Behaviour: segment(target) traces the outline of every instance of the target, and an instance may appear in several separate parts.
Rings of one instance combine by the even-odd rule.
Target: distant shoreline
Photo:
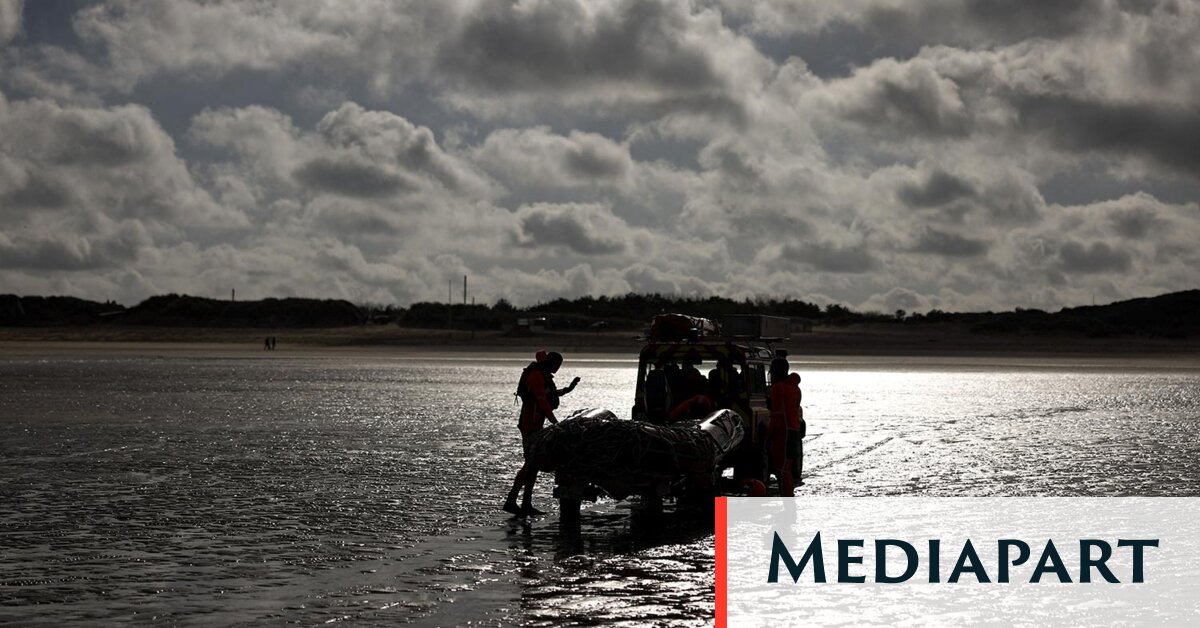
[[[495,331],[479,332],[403,328],[392,325],[327,328],[275,329],[86,326],[70,327],[0,327],[0,355],[80,354],[174,354],[182,352],[251,355],[274,355],[401,354],[492,353],[531,354],[540,347],[570,353],[635,357],[644,343],[634,332],[553,332],[528,336],[508,336]],[[1165,359],[1171,362],[1194,360],[1200,365],[1200,339],[1177,340],[1130,337],[1108,339],[1034,335],[988,335],[969,332],[958,326],[925,325],[912,329],[890,325],[853,325],[844,327],[819,327],[776,344],[796,356],[989,358],[1008,358]],[[263,339],[271,335],[279,340],[276,352],[263,351]]]

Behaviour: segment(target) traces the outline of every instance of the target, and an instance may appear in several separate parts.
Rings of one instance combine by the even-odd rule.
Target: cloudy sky
[[[450,0],[405,2],[390,0],[0,0],[0,293],[71,295],[129,303],[170,291],[217,297],[315,296],[390,303],[446,299],[448,281],[468,273],[476,298],[528,304],[553,297],[644,292],[794,297],[878,310],[1049,308],[1195,289],[1200,280],[1200,4],[1191,0],[691,0]]]

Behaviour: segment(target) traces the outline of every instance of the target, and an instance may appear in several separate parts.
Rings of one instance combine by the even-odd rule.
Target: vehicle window
[[[766,369],[764,364],[753,364],[748,366],[750,377],[750,391],[752,395],[764,395],[766,391],[765,383],[766,381]]]

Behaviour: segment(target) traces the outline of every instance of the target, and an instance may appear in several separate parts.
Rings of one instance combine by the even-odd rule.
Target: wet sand
[[[0,557],[0,624],[122,623],[147,619],[186,624],[346,623],[360,625],[711,625],[713,556],[710,519],[637,518],[631,505],[606,501],[587,507],[579,530],[563,531],[555,514],[529,522],[515,521],[497,507],[521,457],[512,379],[528,353],[445,353],[419,360],[407,349],[325,348],[264,350],[239,344],[119,345],[131,351],[160,351],[161,357],[112,356],[108,344],[92,343],[92,354],[0,358],[0,503],[6,550]],[[803,495],[1035,496],[1194,495],[1199,487],[1200,369],[1143,371],[1131,357],[806,356],[793,362],[804,374],[805,415],[809,422]],[[564,369],[584,380],[565,408],[606,407],[626,415],[637,376],[628,355],[579,352]],[[551,480],[539,481],[537,505],[552,511]],[[70,352],[79,344],[29,344]]]

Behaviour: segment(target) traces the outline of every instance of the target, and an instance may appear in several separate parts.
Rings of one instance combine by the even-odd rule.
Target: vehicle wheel
[[[645,514],[654,515],[661,514],[663,506],[663,499],[656,493],[647,493],[642,495],[642,501]]]
[[[569,498],[559,498],[560,520],[567,521],[578,521],[580,517],[581,507],[581,500]]]

